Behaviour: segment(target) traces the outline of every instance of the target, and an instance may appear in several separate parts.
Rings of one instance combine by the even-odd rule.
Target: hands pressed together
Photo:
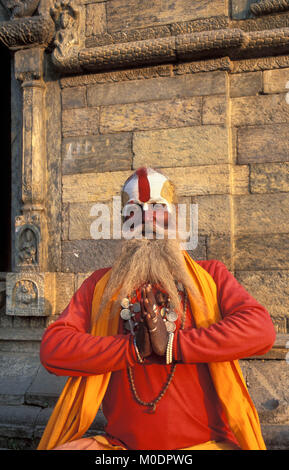
[[[165,356],[168,342],[168,334],[165,323],[162,317],[151,285],[147,284],[142,288],[140,304],[141,306],[141,322],[136,333],[135,339],[138,350],[142,358],[150,356],[153,351],[160,356]]]

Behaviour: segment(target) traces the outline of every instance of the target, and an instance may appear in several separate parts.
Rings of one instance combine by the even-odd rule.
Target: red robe
[[[197,262],[213,277],[217,287],[218,299],[222,320],[206,328],[196,329],[189,307],[186,316],[185,328],[180,330],[178,320],[173,345],[173,357],[177,364],[174,378],[165,394],[158,404],[154,413],[137,403],[132,394],[128,380],[127,365],[133,366],[136,390],[143,401],[148,402],[157,397],[167,379],[171,366],[165,364],[164,359],[153,355],[146,359],[144,364],[139,364],[135,352],[131,336],[124,328],[121,320],[118,335],[103,337],[95,337],[89,334],[92,301],[95,285],[108,268],[96,271],[83,282],[58,320],[48,327],[43,337],[40,353],[41,362],[48,371],[57,375],[68,376],[87,376],[112,371],[108,388],[103,401],[103,412],[107,419],[106,432],[110,442],[122,445],[129,449],[153,449],[164,450],[181,449],[211,440],[237,442],[229,428],[209,373],[207,362],[228,361],[266,353],[274,343],[276,334],[271,319],[266,309],[257,302],[238,282],[222,262],[214,260]]]

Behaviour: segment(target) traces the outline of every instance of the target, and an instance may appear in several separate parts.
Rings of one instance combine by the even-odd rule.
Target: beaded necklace
[[[130,388],[134,397],[138,404],[148,407],[151,412],[154,413],[156,409],[156,406],[161,399],[165,394],[174,376],[176,368],[176,364],[171,364],[171,369],[169,373],[166,381],[163,387],[157,397],[150,402],[146,402],[141,399],[136,389],[134,378],[133,370],[129,365],[127,369],[128,377]],[[187,302],[187,293],[184,289],[184,301],[183,305],[184,305],[182,316],[181,325],[180,329],[184,329],[185,322],[186,318]]]

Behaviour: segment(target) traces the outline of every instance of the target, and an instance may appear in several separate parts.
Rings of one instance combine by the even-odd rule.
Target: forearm
[[[227,269],[223,262],[209,263],[209,273],[213,278],[216,284],[221,320],[207,328],[192,328],[176,332],[173,347],[173,352],[175,360],[183,362],[207,362],[228,361],[265,353],[273,346],[276,336],[273,324],[269,314],[266,309],[253,298]]]
[[[68,376],[85,376],[101,374],[126,368],[129,365],[134,365],[137,361],[133,344],[132,339],[130,335],[119,335],[103,337],[95,337],[87,333],[79,332],[73,328],[60,323],[47,330],[43,338],[40,351],[40,359],[43,365],[48,371],[57,375]]]
[[[271,321],[265,313],[256,310],[250,312],[250,314],[242,312],[229,316],[207,328],[194,328],[178,331],[175,335],[173,347],[173,355],[175,360],[185,363],[204,363],[234,360],[252,356],[265,354],[272,347],[275,337],[275,332]]]

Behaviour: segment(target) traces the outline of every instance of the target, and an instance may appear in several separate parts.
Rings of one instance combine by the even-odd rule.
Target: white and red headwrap
[[[145,210],[147,204],[152,203],[165,204],[169,212],[171,212],[172,206],[175,200],[175,194],[174,185],[170,182],[166,176],[148,167],[141,167],[132,175],[128,179],[125,183],[122,190],[122,203],[123,207],[129,204],[141,204]]]

